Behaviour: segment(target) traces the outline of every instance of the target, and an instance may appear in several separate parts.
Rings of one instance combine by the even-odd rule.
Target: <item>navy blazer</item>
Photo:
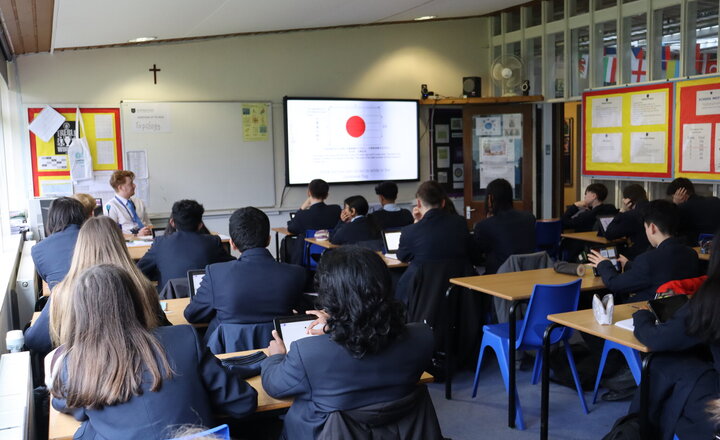
[[[157,392],[150,391],[148,381],[143,382],[143,394],[132,397],[128,402],[98,409],[68,409],[64,399],[53,398],[53,406],[60,411],[72,414],[76,419],[84,422],[76,433],[74,438],[88,439],[105,438],[165,439],[174,437],[173,431],[182,425],[188,424],[204,426],[216,426],[213,414],[225,414],[235,417],[243,417],[254,412],[257,406],[257,393],[247,382],[224,369],[217,358],[201,347],[197,334],[190,325],[157,328],[154,332],[164,349],[173,371],[172,378],[163,380],[161,387]],[[68,371],[64,370],[65,378]]]
[[[50,336],[49,325],[49,314],[52,297],[50,297],[41,312],[37,320],[29,327],[24,331],[25,346],[30,350],[40,354],[42,358],[53,349],[53,347]]]
[[[427,211],[421,220],[403,228],[397,253],[397,258],[404,262],[421,263],[427,261],[434,261],[456,259],[468,259],[472,262],[477,262],[479,255],[479,251],[475,242],[470,235],[464,218],[441,209],[437,208]]]
[[[716,197],[704,197],[696,195],[691,195],[685,203],[678,205],[681,216],[681,234],[686,237],[687,243],[693,246],[698,246],[698,237],[700,233],[715,234],[720,226],[720,200]]]
[[[247,249],[237,260],[207,266],[206,273],[196,294],[184,311],[185,318],[191,323],[210,322],[206,335],[211,335],[218,324],[223,322],[242,324],[268,322],[277,317],[291,315],[293,310],[302,300],[302,292],[305,282],[305,270],[299,266],[277,262],[266,248]]]
[[[306,230],[310,229],[314,230],[327,229],[333,228],[339,220],[341,211],[341,207],[337,205],[328,205],[323,202],[319,202],[312,205],[307,210],[298,210],[294,218],[287,222],[288,231],[293,234],[304,234]]]
[[[535,252],[536,245],[535,226],[536,220],[533,213],[511,209],[500,212],[476,224],[474,228],[474,237],[478,244],[481,252],[485,253],[486,257],[485,268],[485,274],[495,274],[500,266],[513,254],[525,254]]]
[[[368,214],[373,219],[380,229],[387,229],[400,228],[412,224],[414,220],[412,213],[406,209],[401,209],[397,211],[388,211],[381,209]]]
[[[79,225],[71,224],[61,231],[56,232],[52,234],[32,247],[31,254],[37,271],[41,278],[46,281],[51,289],[64,278],[69,270],[80,227]]]
[[[366,216],[355,218],[352,222],[338,222],[331,233],[329,238],[331,243],[340,245],[345,244],[355,244],[361,242],[380,239],[380,232],[376,224]]]
[[[193,231],[177,231],[169,235],[165,235],[155,238],[149,250],[137,263],[140,270],[150,279],[158,282],[158,288],[162,289],[168,280],[176,278],[186,278],[188,270],[203,269],[209,264],[230,261],[235,259],[226,251],[219,236],[203,234]]]
[[[643,216],[649,201],[641,201],[636,205],[634,209],[624,212],[618,214],[608,226],[605,231],[604,236],[609,240],[614,240],[626,237],[631,241],[632,245],[625,248],[623,253],[628,259],[633,260],[651,247],[645,231]]]
[[[347,349],[331,340],[329,334],[301,339],[293,343],[288,354],[271,356],[262,362],[262,385],[268,394],[277,398],[294,396],[294,401],[285,418],[284,427],[284,437],[292,439],[314,439],[318,436],[330,412],[353,409],[377,403],[394,401],[413,392],[423,371],[430,366],[433,349],[433,339],[432,330],[424,324],[415,323],[406,325],[407,333],[379,353],[367,355],[360,359],[354,358]]]
[[[606,287],[616,296],[616,302],[623,302],[629,293],[636,293],[632,301],[652,300],[658,287],[669,281],[696,277],[700,275],[698,258],[697,254],[693,249],[686,246],[677,238],[672,237],[665,240],[655,249],[651,249],[640,255],[633,261],[627,264],[624,272],[619,274],[610,261],[602,261],[596,268]]]
[[[573,229],[577,232],[584,232],[593,230],[598,216],[611,215],[615,215],[618,211],[613,204],[605,204],[603,203],[590,210],[585,210],[581,211],[577,206],[573,205],[568,206],[565,212],[561,217],[563,228]]]

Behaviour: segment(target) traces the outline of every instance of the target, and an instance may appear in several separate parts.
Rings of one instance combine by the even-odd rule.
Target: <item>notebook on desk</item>
[[[205,274],[205,269],[201,269],[199,270],[190,270],[187,272],[189,291],[189,295],[192,300],[200,286]]]
[[[382,230],[383,244],[385,253],[384,254],[387,258],[398,259],[396,254],[399,247],[402,230]]]

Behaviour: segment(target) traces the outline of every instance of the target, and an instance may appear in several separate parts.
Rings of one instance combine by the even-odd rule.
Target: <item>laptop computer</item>
[[[205,269],[200,269],[198,270],[190,270],[187,272],[189,291],[189,295],[192,300],[200,286],[201,282],[204,277],[205,273]]]
[[[383,244],[385,252],[385,256],[393,259],[397,259],[396,253],[399,247],[402,230],[384,230],[382,232]]]
[[[613,215],[608,215],[604,216],[598,216],[597,219],[599,225],[598,226],[598,236],[604,236],[607,228],[612,222],[615,218],[617,216]]]

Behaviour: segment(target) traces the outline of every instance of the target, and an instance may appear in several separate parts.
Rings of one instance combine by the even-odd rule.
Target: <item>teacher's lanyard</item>
[[[116,195],[115,198],[119,203],[120,205],[124,207],[129,216],[131,220],[135,223],[135,218],[129,210],[129,209],[126,204],[122,203],[122,202]]]

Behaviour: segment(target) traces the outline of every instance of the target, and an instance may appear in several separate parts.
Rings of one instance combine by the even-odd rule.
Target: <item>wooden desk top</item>
[[[613,244],[622,243],[626,241],[625,239],[607,240],[606,238],[597,236],[597,231],[589,231],[585,232],[574,232],[562,233],[561,237],[595,243],[606,245]]]
[[[551,268],[526,271],[487,275],[475,276],[449,279],[451,283],[473,290],[492,295],[507,300],[521,300],[530,298],[535,284],[561,284],[571,282],[579,277],[557,273]],[[601,277],[595,277],[592,270],[588,269],[582,279],[581,290],[588,291],[601,289],[605,287]]]
[[[399,260],[387,257],[380,252],[378,253],[386,264],[388,268],[400,268],[407,267],[409,263],[405,263]],[[341,246],[341,245],[332,244],[329,240],[318,240],[314,238],[305,238],[305,241],[322,247],[328,249],[337,248]]]
[[[333,244],[328,240],[318,240],[314,238],[305,238],[305,241],[309,242],[309,243],[317,245],[327,249],[339,247],[340,245]]]
[[[626,329],[614,325],[615,322],[631,318],[633,313],[637,311],[639,306],[647,302],[637,302],[628,304],[618,305],[614,306],[613,321],[613,325],[602,325],[598,324],[594,317],[592,309],[583,310],[552,315],[548,315],[549,320],[573,329],[586,333],[627,346],[642,352],[649,352],[648,348],[638,341],[632,332]]]
[[[710,253],[701,253],[701,248],[699,247],[694,247],[693,249],[695,250],[698,255],[698,258],[703,261],[709,261],[710,259]]]
[[[50,404],[49,433],[49,440],[71,440],[75,432],[80,425],[72,416],[58,412]],[[287,408],[291,406],[293,399],[276,399],[268,395],[262,387],[261,376],[250,377],[246,382],[258,392],[258,403],[256,412],[263,412]],[[246,355],[258,351],[267,351],[266,350],[253,350],[217,355],[217,357],[221,359],[241,355]],[[434,380],[433,376],[426,372],[424,372],[421,377],[419,383],[428,383]]]
[[[296,235],[288,231],[287,227],[273,227],[275,228],[271,228],[271,230],[284,235],[291,236]]]
[[[139,245],[128,246],[128,250],[132,259],[136,261],[141,259],[150,248],[154,240],[141,240],[134,236],[125,234],[126,240],[135,241],[140,241],[147,242]],[[224,243],[229,243],[230,240],[227,238],[220,240]],[[212,235],[220,235],[214,233]]]

